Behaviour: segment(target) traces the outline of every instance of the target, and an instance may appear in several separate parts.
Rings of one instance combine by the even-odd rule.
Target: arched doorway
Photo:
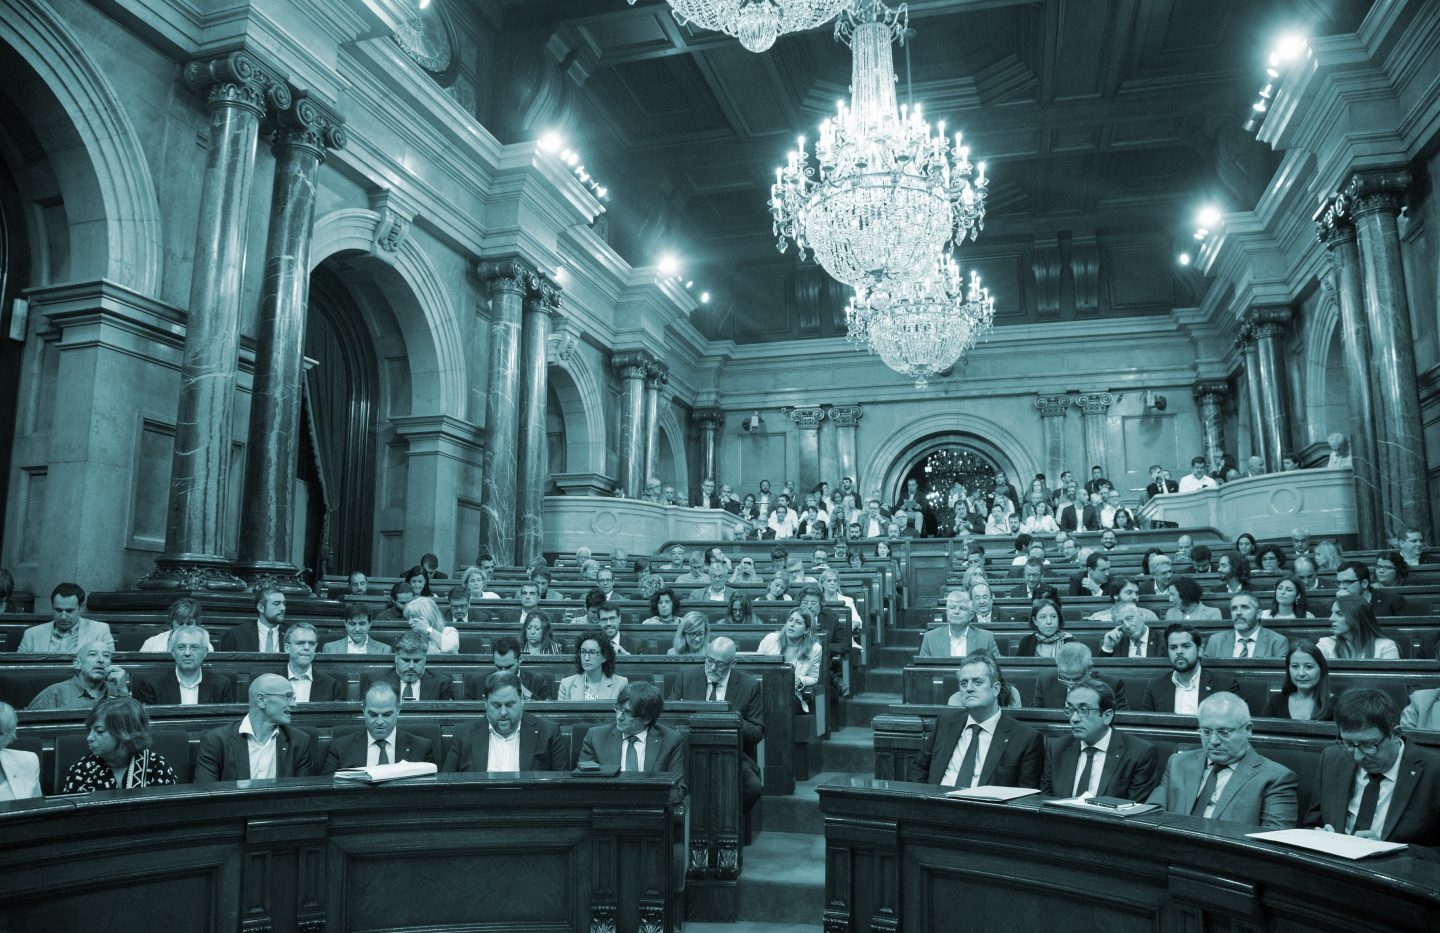
[[[910,481],[915,481],[918,496],[934,524],[930,531],[946,538],[956,533],[956,518],[948,503],[948,495],[953,483],[968,491],[977,491],[987,496],[994,491],[999,470],[992,458],[972,444],[961,441],[950,441],[931,446],[917,457],[902,475],[894,502],[907,501],[910,497]]]

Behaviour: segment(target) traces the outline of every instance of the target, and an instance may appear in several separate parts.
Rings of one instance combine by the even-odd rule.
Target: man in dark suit
[[[1035,589],[1040,586],[1043,581],[1043,561],[1032,557],[1027,560],[1023,567],[1023,582],[1012,588],[1006,595],[1010,598],[1030,600],[1034,598]]]
[[[361,689],[367,691],[373,682],[387,682],[397,691],[402,703],[416,701],[449,700],[454,698],[451,679],[425,670],[428,650],[428,641],[425,636],[413,631],[408,631],[397,640],[393,657],[395,669],[382,675],[365,674],[362,678]]]
[[[720,508],[734,515],[739,515],[741,511],[742,502],[734,493],[732,485],[728,484],[721,484],[719,495]]]
[[[1208,697],[1217,692],[1239,694],[1241,688],[1232,675],[1226,675],[1223,683],[1202,667],[1199,657],[1200,636],[1197,629],[1187,624],[1176,622],[1166,626],[1165,636],[1172,673],[1152,679],[1147,685],[1140,709],[1146,711],[1194,714]]]
[[[510,636],[502,636],[494,641],[492,648],[493,670],[514,673],[519,679],[524,700],[554,700],[556,695],[555,681],[548,675],[527,670],[522,667],[519,640]],[[491,672],[483,672],[465,676],[465,692],[467,699],[484,700],[484,682]]]
[[[235,702],[233,681],[227,676],[205,669],[204,662],[209,650],[209,634],[202,626],[182,626],[175,630],[171,638],[170,651],[175,663],[174,671],[139,680],[134,684],[133,693],[136,699],[147,705],[180,705],[226,703]]]
[[[1117,602],[1112,611],[1112,617],[1117,624],[1103,636],[1099,654],[1115,657],[1160,657],[1166,653],[1163,631],[1147,623],[1139,605],[1133,602]],[[1122,595],[1126,587],[1122,585]]]
[[[1178,492],[1178,482],[1168,478],[1162,466],[1158,465],[1151,465],[1149,472],[1152,481],[1146,488],[1147,498],[1153,498],[1158,495]]]
[[[555,724],[536,716],[524,717],[525,703],[518,678],[514,673],[497,671],[490,674],[485,681],[486,720],[457,727],[441,770],[448,772],[505,772],[570,770],[568,747]]]
[[[713,509],[720,508],[720,502],[716,494],[716,485],[713,478],[705,478],[702,482],[701,492],[691,493],[689,506],[693,508]]]
[[[288,628],[285,634],[285,649],[289,660],[281,675],[287,678],[296,693],[298,702],[336,702],[345,700],[345,686],[337,679],[313,669],[313,661],[318,645],[318,637],[315,627],[307,622],[300,622]]]
[[[274,587],[262,587],[255,594],[257,617],[254,621],[237,623],[226,632],[221,641],[220,650],[239,652],[282,652],[284,643],[284,623],[286,611],[285,595]]]
[[[1378,617],[1385,617],[1405,614],[1407,605],[1403,596],[1394,592],[1373,589],[1371,585],[1371,577],[1369,569],[1361,561],[1345,561],[1339,565],[1335,577],[1337,596],[1351,595],[1359,597],[1367,601]]]
[[[1055,709],[1063,707],[1070,691],[1087,682],[1102,682],[1109,691],[1113,700],[1113,706],[1118,709],[1128,709],[1124,682],[1097,674],[1093,670],[1093,658],[1089,646],[1079,640],[1061,644],[1056,653],[1056,671],[1042,675],[1037,681],[1030,706],[1034,708],[1046,708]]]
[[[668,698],[672,700],[723,701],[740,716],[742,737],[742,790],[746,812],[760,797],[763,785],[758,765],[758,745],[764,737],[765,727],[764,712],[759,682],[755,678],[734,669],[737,647],[732,639],[720,635],[707,646],[703,666],[687,665],[673,685]]]
[[[997,664],[988,653],[978,652],[963,658],[958,673],[959,693],[964,709],[943,711],[939,715],[934,732],[926,736],[920,751],[910,762],[908,780],[962,788],[982,785],[994,785],[1039,788],[1043,770],[1044,752],[1041,736],[1033,729],[1008,715],[998,704],[1000,680]]]
[[[1117,699],[1107,683],[1097,680],[1087,680],[1075,684],[1065,697],[1064,710],[1069,720],[1071,735],[1046,738],[1046,755],[1040,790],[1044,793],[1067,797],[1084,795],[1121,798],[1142,803],[1159,781],[1158,751],[1151,744],[1112,728]]]
[[[340,769],[365,767],[402,762],[435,762],[436,752],[428,739],[398,729],[399,700],[392,686],[382,681],[371,686],[363,699],[362,712],[365,728],[345,736],[335,737],[328,749],[321,774],[331,774]]]
[[[1101,551],[1092,551],[1086,558],[1086,569],[1083,573],[1075,574],[1070,578],[1068,591],[1070,596],[1078,597],[1091,596],[1110,596],[1109,575],[1110,559]]]
[[[1410,844],[1410,854],[1429,860],[1440,860],[1440,754],[1416,744],[1406,744],[1398,727],[1400,716],[1398,706],[1380,689],[1355,687],[1343,692],[1336,703],[1334,712],[1340,742],[1322,753],[1312,805],[1302,824],[1366,838]]]
[[[1083,488],[1087,496],[1092,494],[1101,492],[1103,487],[1112,485],[1104,476],[1104,471],[1102,467],[1098,465],[1094,465],[1091,469],[1091,478],[1084,484]]]
[[[665,704],[659,688],[648,682],[637,681],[622,688],[617,696],[615,722],[593,727],[585,733],[579,762],[595,762],[604,771],[669,772],[683,775],[686,763],[687,744],[684,736],[676,730],[657,724]]]
[[[391,646],[370,637],[371,615],[369,607],[360,602],[350,602],[345,604],[345,621],[346,637],[327,642],[322,647],[322,653],[341,654],[392,654]]]
[[[287,681],[276,674],[262,674],[251,681],[248,694],[249,710],[242,720],[207,731],[202,735],[196,761],[194,783],[307,776],[312,773],[310,737],[302,730],[290,725],[296,698]],[[259,766],[259,772],[252,768],[252,762]]]

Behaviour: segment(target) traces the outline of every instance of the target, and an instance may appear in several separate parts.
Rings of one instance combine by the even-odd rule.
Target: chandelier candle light
[[[736,37],[745,48],[753,52],[762,52],[770,48],[780,34],[807,30],[825,23],[847,7],[854,0],[668,0],[675,17],[680,24],[724,33]],[[633,6],[637,0],[627,0]]]

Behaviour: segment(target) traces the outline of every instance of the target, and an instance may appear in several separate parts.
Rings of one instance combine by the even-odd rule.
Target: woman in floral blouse
[[[86,718],[88,754],[71,766],[63,783],[61,793],[84,793],[99,790],[125,789],[178,784],[178,778],[163,757],[150,749],[149,717],[143,705],[129,696],[102,700],[94,706]]]

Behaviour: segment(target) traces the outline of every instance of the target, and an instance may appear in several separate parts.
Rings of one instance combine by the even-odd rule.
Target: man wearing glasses
[[[1244,700],[1232,693],[1219,691],[1199,704],[1198,722],[1201,748],[1174,752],[1167,763],[1161,783],[1149,794],[1147,802],[1161,805],[1168,812],[1236,822],[1271,829],[1295,828],[1297,816],[1297,777],[1290,769],[1262,756],[1250,746],[1251,716]]]
[[[297,703],[296,695],[287,679],[275,674],[262,674],[251,682],[248,695],[249,711],[241,721],[208,731],[202,736],[197,757],[194,779],[196,783],[252,779],[268,779],[310,775],[312,771],[310,740],[304,731],[290,725],[292,713]]]
[[[743,755],[741,759],[744,808],[747,813],[761,795],[763,784],[758,764],[758,745],[764,737],[765,723],[759,680],[734,668],[737,646],[731,638],[720,636],[711,641],[706,648],[703,667],[688,664],[671,688],[669,699],[724,702],[741,717]]]
[[[1351,595],[1360,597],[1369,603],[1377,616],[1382,617],[1401,615],[1405,613],[1406,604],[1403,597],[1393,592],[1372,589],[1369,569],[1360,561],[1344,561],[1339,567],[1336,573],[1337,596]]]
[[[1318,772],[1314,801],[1304,821],[1305,825],[1365,838],[1410,844],[1413,855],[1430,860],[1440,860],[1440,754],[1420,746],[1406,744],[1398,727],[1400,719],[1398,707],[1385,692],[1371,688],[1353,688],[1344,692],[1336,702],[1335,715],[1339,736],[1335,746],[1324,750]]]
[[[1143,802],[1159,780],[1158,752],[1151,744],[1112,728],[1117,703],[1115,694],[1108,683],[1098,680],[1084,680],[1072,687],[1066,695],[1064,709],[1072,735],[1047,738],[1045,761],[1041,784],[1042,793],[1061,796],[1112,797]]]

